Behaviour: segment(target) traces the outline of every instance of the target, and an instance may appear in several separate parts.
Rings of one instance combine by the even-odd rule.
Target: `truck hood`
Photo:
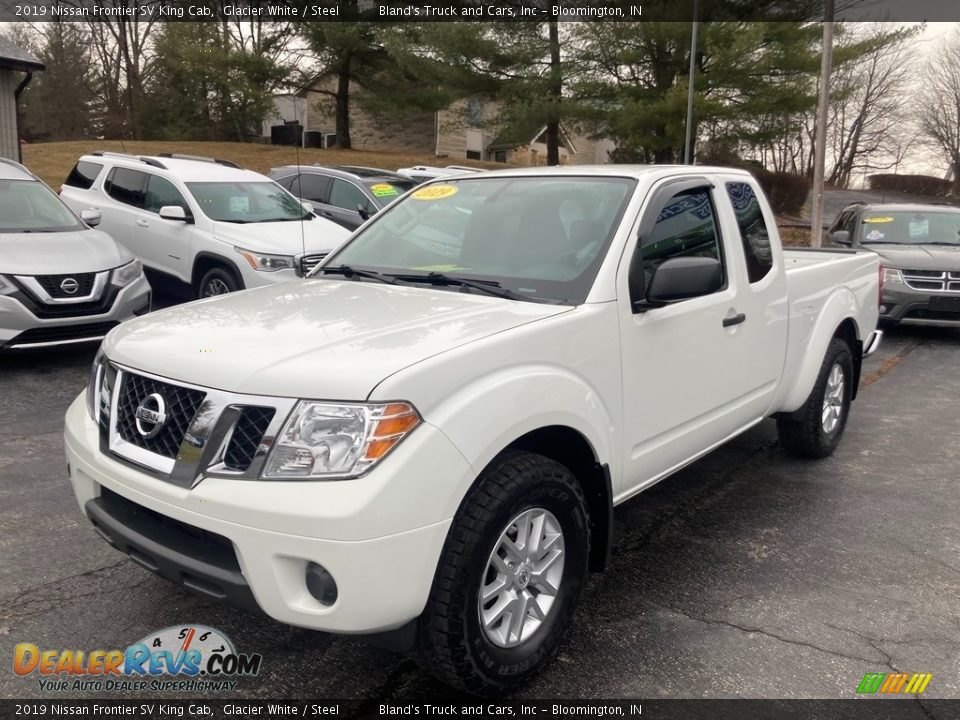
[[[951,247],[940,245],[884,245],[874,244],[865,246],[880,256],[882,265],[893,268],[904,269],[951,271],[960,271],[960,245]]]
[[[134,259],[129,251],[119,245],[106,233],[96,230],[80,230],[67,232],[47,233],[0,233],[0,273],[26,275],[61,274],[73,274],[106,270],[126,263]]]
[[[313,219],[301,222],[293,221],[240,224],[218,221],[214,223],[214,233],[217,238],[241,247],[259,252],[289,255],[298,255],[305,252],[309,253],[328,252],[340,245],[351,234],[348,230],[330,220],[314,217]]]
[[[385,378],[419,361],[496,333],[568,311],[571,307],[512,301],[499,298],[420,287],[400,287],[369,282],[323,279],[281,284],[203,300],[161,311],[124,323],[109,334],[102,347],[109,358],[124,365],[183,382],[235,392],[299,398],[362,400]]]

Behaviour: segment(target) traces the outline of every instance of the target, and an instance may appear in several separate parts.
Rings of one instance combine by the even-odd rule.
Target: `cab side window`
[[[649,236],[641,239],[640,249],[646,284],[648,288],[654,272],[664,261],[679,257],[708,257],[723,262],[720,238],[713,201],[708,188],[697,188],[679,193],[668,200],[660,212]],[[725,287],[725,274],[719,287]]]
[[[145,188],[147,177],[146,173],[116,166],[110,173],[104,183],[104,189],[109,196],[121,203],[140,208],[144,208],[145,194]]]
[[[179,190],[169,181],[164,178],[150,174],[145,195],[145,210],[155,213],[159,213],[160,209],[165,206],[179,206],[189,215],[190,209]]]
[[[749,280],[751,284],[763,280],[773,267],[773,256],[768,232],[759,201],[753,188],[748,182],[728,182],[726,186],[727,192],[735,213],[745,256]]]

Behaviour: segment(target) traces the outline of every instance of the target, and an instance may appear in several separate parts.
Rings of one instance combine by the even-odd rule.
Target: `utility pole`
[[[812,192],[811,215],[811,247],[822,247],[823,223],[823,187],[824,183],[826,131],[830,93],[830,77],[832,69],[832,52],[834,5],[834,0],[825,0],[825,12],[823,28],[822,55],[819,98],[818,103],[816,125],[814,174]]]
[[[699,10],[700,0],[694,0],[689,70],[688,75],[688,91],[684,150],[684,165],[693,164],[692,132],[693,128],[693,109],[695,82],[696,59],[699,19]]]

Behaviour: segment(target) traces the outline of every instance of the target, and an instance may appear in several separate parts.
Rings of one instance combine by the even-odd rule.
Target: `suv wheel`
[[[197,298],[200,299],[229,293],[243,289],[243,283],[232,272],[222,267],[213,267],[203,275],[197,287]]]
[[[587,505],[580,484],[566,467],[545,457],[530,453],[510,452],[494,461],[467,495],[454,520],[438,564],[431,595],[418,627],[418,649],[423,664],[441,679],[473,694],[488,695],[501,693],[532,677],[557,654],[561,640],[570,623],[586,577],[590,541]]]

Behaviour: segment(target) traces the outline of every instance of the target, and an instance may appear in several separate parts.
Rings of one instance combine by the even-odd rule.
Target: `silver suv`
[[[99,212],[85,210],[78,218],[46,184],[18,163],[0,158],[0,350],[48,346],[98,340],[123,320],[150,312],[151,290],[138,261],[108,235],[92,228],[100,222]]]

